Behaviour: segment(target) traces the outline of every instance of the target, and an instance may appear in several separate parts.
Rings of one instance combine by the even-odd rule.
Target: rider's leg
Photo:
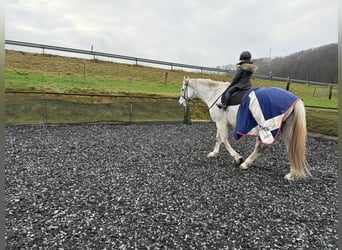
[[[232,88],[228,88],[222,96],[221,99],[222,104],[221,102],[221,104],[217,104],[217,105],[220,109],[223,108],[225,110],[227,107],[231,96],[233,92],[237,91],[240,88],[238,87],[230,87]]]

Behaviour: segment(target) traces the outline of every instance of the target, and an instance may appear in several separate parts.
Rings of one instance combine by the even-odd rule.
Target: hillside
[[[274,76],[285,77],[289,77],[293,79],[297,79],[314,81],[332,83],[338,83],[338,44],[334,43],[298,52],[285,57],[277,57],[271,60],[268,58],[255,59],[254,62],[258,67],[258,73],[269,75],[271,70],[273,75]]]
[[[191,78],[210,78],[214,80],[227,81],[231,81],[231,76],[214,74],[206,74],[198,72],[188,72],[178,69],[174,70],[151,67],[140,65],[120,63],[96,59],[86,59],[71,57],[26,52],[10,50],[6,50],[5,67],[6,90],[30,90],[81,93],[123,93],[169,95],[178,96],[184,76],[188,76]]]

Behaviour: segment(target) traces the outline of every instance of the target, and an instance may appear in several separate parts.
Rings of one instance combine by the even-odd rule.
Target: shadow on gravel
[[[160,124],[117,126],[24,127],[6,127],[5,164],[6,181],[5,198],[6,208],[5,243],[6,249],[208,249],[325,249],[337,247],[337,142],[308,138],[307,159],[312,168],[312,178],[287,183],[282,177],[290,170],[284,145],[280,140],[266,150],[251,169],[242,171],[231,163],[232,159],[222,146],[219,156],[213,160],[205,157],[213,149],[216,131],[214,123],[186,126],[182,124]],[[231,141],[233,146],[245,157],[253,150],[254,138],[244,138],[238,142]]]

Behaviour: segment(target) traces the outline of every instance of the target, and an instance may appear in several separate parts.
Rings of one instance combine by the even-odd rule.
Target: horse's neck
[[[201,80],[196,79],[192,84],[194,89],[195,89],[197,96],[205,102],[208,106],[209,107],[220,98],[223,93],[227,87],[228,85],[221,84],[217,85],[212,84],[210,85],[209,81],[201,79]]]

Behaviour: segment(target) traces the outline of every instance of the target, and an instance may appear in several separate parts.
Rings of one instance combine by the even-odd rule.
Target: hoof
[[[247,164],[243,163],[240,165],[240,169],[243,170],[245,170],[249,168],[249,166]]]
[[[288,181],[292,181],[294,179],[292,175],[290,174],[292,173],[290,173],[286,175],[285,174],[284,179]]]
[[[240,166],[244,161],[244,159],[242,158],[237,159],[239,160],[233,160],[233,162],[236,166]]]
[[[219,153],[211,152],[207,155],[208,158],[212,158],[217,156],[218,154]]]

